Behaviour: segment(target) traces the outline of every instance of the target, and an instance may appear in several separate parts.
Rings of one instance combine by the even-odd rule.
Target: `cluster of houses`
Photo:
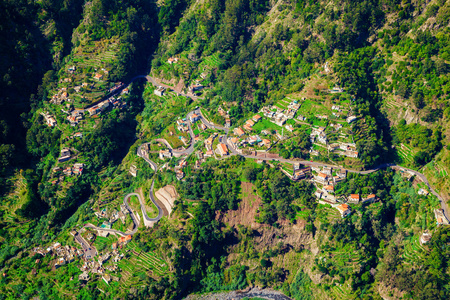
[[[252,146],[257,145],[260,147],[265,147],[270,148],[272,142],[268,139],[263,139],[258,135],[252,135],[242,140],[238,140],[246,133],[239,127],[236,127],[233,132],[238,137],[230,138],[228,140],[236,149],[241,146],[245,146],[248,145]]]
[[[310,139],[311,143],[317,142],[323,144],[327,145],[327,136],[325,132],[326,127],[317,126],[319,127],[313,127],[310,135]]]
[[[181,132],[189,132],[189,129],[186,118],[180,118],[182,119],[178,119],[176,123],[177,123],[177,129]]]
[[[69,96],[68,92],[66,87],[62,87],[57,93],[53,95],[50,101],[50,103],[59,105],[65,102],[66,101],[68,102],[72,101],[68,98]]]
[[[90,280],[89,273],[101,275],[103,280],[108,284],[111,280],[118,281],[119,279],[118,277],[110,275],[105,271],[116,272],[119,270],[118,263],[124,258],[124,254],[120,253],[117,249],[117,243],[113,243],[112,250],[111,252],[106,252],[102,255],[98,257],[97,261],[93,260],[89,261],[85,261],[83,265],[79,269],[83,272],[79,276],[79,282],[86,282]],[[112,261],[112,264],[105,265],[108,261]],[[131,235],[130,238],[131,241]]]
[[[271,122],[272,122],[280,126],[284,125],[288,119],[292,119],[296,116],[295,115],[300,108],[301,105],[299,104],[297,100],[293,100],[293,101],[289,103],[287,109],[283,109],[276,106],[268,107],[263,107],[261,110],[265,117],[269,118]]]
[[[217,136],[217,133],[214,133],[206,139],[205,138],[204,145],[205,143],[206,152],[204,156],[207,157],[212,157],[214,155],[213,148],[212,149],[214,140]]]
[[[57,124],[57,122],[55,118],[47,112],[41,112],[41,114],[44,118],[45,121],[47,125],[51,127],[55,127]]]
[[[53,173],[58,173],[62,171],[62,173],[66,176],[80,175],[83,173],[83,169],[85,165],[82,163],[76,163],[72,166],[74,167],[69,166],[65,168],[64,169],[58,166],[52,169]],[[52,181],[52,185],[54,185],[63,180],[65,178],[61,178],[60,176],[59,180],[54,180]]]
[[[75,109],[70,112],[67,112],[68,114],[67,118],[66,118],[72,126],[76,126],[82,119],[83,121],[84,116],[83,114],[83,110],[79,110]]]
[[[363,198],[358,194],[351,194],[347,196],[342,196],[338,198],[334,195],[336,184],[346,179],[346,170],[342,169],[338,170],[334,170],[330,167],[317,168],[312,166],[312,170],[318,174],[313,176],[313,180],[316,185],[317,189],[315,193],[315,196],[320,204],[328,204],[338,209],[342,217],[344,217],[351,213],[350,206],[347,204],[371,203],[379,200],[375,194],[370,194]]]
[[[218,111],[221,116],[225,118],[225,127],[229,128],[230,126],[231,128],[231,120],[229,115],[227,111],[223,110],[221,106],[219,106]]]
[[[88,112],[90,116],[98,115],[99,114],[103,111],[109,107],[110,103],[109,99],[102,101],[99,103],[87,109]]]
[[[339,155],[353,158],[357,158],[358,156],[358,152],[356,149],[356,144],[354,143],[334,143],[328,145],[328,150]]]
[[[126,219],[129,213],[130,213],[127,207],[123,204],[120,207],[120,211],[114,210],[110,212],[105,208],[100,211],[101,212],[97,212],[93,213],[97,216],[98,219],[107,219],[107,221],[104,221],[102,225],[100,227],[104,229],[111,229],[113,224],[120,219],[124,225],[126,223]]]
[[[183,171],[183,168],[187,166],[187,161],[185,160],[181,160],[177,166],[176,165],[174,169],[176,176],[177,180],[179,180],[183,179],[185,175]]]
[[[171,57],[169,58],[168,58],[167,62],[170,64],[174,64],[178,62],[179,60],[179,58],[175,57]]]
[[[75,258],[83,255],[83,251],[74,247],[67,245],[63,246],[58,242],[45,249],[41,247],[37,247],[32,250],[35,253],[40,254],[43,256],[49,255],[53,255],[57,257],[55,264],[55,268],[59,268],[61,266],[74,261]]]
[[[118,83],[115,83],[113,87],[109,89],[110,94],[111,93],[120,89],[124,86],[124,83],[120,82],[116,82]]]

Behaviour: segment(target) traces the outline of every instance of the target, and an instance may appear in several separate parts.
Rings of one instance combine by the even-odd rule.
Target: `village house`
[[[210,137],[205,140],[205,146],[207,150],[212,150],[213,138],[212,136]]]
[[[246,124],[244,124],[243,127],[244,129],[251,132],[253,130],[251,126],[249,126]]]
[[[262,142],[264,146],[269,147],[270,147],[271,142],[269,142],[271,141],[267,139],[263,139]]]
[[[292,125],[286,125],[285,127],[289,132],[293,132],[294,128]]]
[[[176,123],[177,123],[177,129],[182,132],[186,132],[189,131],[189,127],[188,127],[186,122],[185,119],[178,119]]]
[[[239,127],[238,127],[233,130],[234,134],[240,137],[244,135],[246,133]]]
[[[76,175],[82,175],[83,170],[84,166],[84,164],[82,163],[75,163],[73,169],[73,173]]]
[[[94,79],[97,80],[102,80],[103,79],[103,75],[99,73],[97,73],[94,75]]]
[[[123,245],[127,244],[131,241],[132,237],[131,235],[128,235],[124,236],[118,238],[118,243],[119,245]]]
[[[428,196],[429,192],[426,190],[422,188],[420,188],[418,192],[419,195]]]
[[[202,122],[199,126],[200,130],[204,130],[203,131],[207,129],[207,126],[203,123]]]
[[[225,121],[225,127],[227,127],[227,128],[231,127],[231,119],[230,118],[226,118]]]
[[[330,176],[332,175],[332,168],[330,167],[323,167],[322,172],[323,173]]]
[[[420,243],[423,245],[427,243],[431,240],[432,236],[430,233],[426,232],[425,232],[421,235],[420,239]]]
[[[346,177],[347,171],[344,169],[342,169],[337,172],[337,176],[338,176],[343,179],[347,178]]]
[[[252,119],[256,124],[261,118],[261,116],[257,114],[256,116],[255,114],[252,118]]]
[[[89,273],[85,271],[79,275],[79,281],[88,281],[90,280]]]
[[[166,149],[164,150],[160,150],[159,153],[159,158],[162,160],[166,159],[164,158],[169,158],[169,160],[172,156],[172,153],[170,149]]]
[[[358,204],[360,200],[360,198],[359,194],[350,194],[350,195],[347,199],[349,203]]]
[[[247,120],[245,124],[250,127],[253,127],[254,125],[256,123],[251,120]]]
[[[322,188],[329,193],[331,192],[334,193],[334,187],[330,185],[327,185]]]
[[[199,116],[197,114],[193,113],[190,117],[191,124],[192,123],[193,123],[199,120]]]
[[[350,214],[351,212],[349,206],[346,204],[341,204],[336,207],[340,213],[342,218],[343,218]]]
[[[176,176],[177,180],[180,180],[184,178],[184,172],[181,170],[177,170],[176,172]]]
[[[228,150],[226,145],[222,143],[219,143],[217,147],[218,150],[220,155],[222,156],[227,155],[228,155]]]
[[[175,57],[170,57],[167,62],[170,64],[173,64],[178,62],[179,58]]]
[[[64,162],[70,160],[71,156],[71,154],[69,148],[64,148],[61,150],[60,157],[59,156],[58,161],[59,163]]]
[[[342,181],[344,181],[344,178],[342,178],[336,175],[337,176],[333,176],[333,183],[336,184]]]
[[[193,93],[197,91],[199,91],[203,89],[204,87],[203,85],[199,84],[195,84],[191,86],[190,85],[189,90],[192,94]]]
[[[315,176],[314,180],[319,183],[324,184],[328,183],[327,182],[327,180],[328,176],[326,174],[319,172],[320,173],[316,176]]]
[[[211,150],[207,150],[204,156],[205,158],[212,157],[214,154],[215,153]]]
[[[377,199],[376,195],[375,194],[372,194],[368,195],[364,200],[363,198],[362,203],[371,203],[376,201]]]
[[[349,116],[346,120],[348,124],[349,124],[357,120],[357,117],[353,116]]]
[[[158,96],[163,96],[164,94],[165,88],[161,86],[158,86],[157,89],[154,90],[154,94]]]
[[[297,180],[304,179],[306,177],[305,173],[301,170],[295,170],[295,168],[293,174],[292,179],[296,181]]]

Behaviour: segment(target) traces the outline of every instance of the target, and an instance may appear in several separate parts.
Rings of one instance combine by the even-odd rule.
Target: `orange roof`
[[[442,218],[440,217],[438,217],[437,220],[438,223],[442,223]]]
[[[339,210],[342,212],[343,212],[349,209],[349,206],[346,204],[340,204],[342,205],[338,205],[337,208]]]
[[[219,150],[223,153],[228,153],[228,150],[226,145],[222,143],[218,144],[218,146]]]
[[[326,174],[319,172],[318,176],[324,178],[328,177],[327,176]]]
[[[247,125],[251,127],[254,126],[255,123],[251,120],[247,120],[246,122],[246,126]]]
[[[252,130],[251,126],[248,126],[246,123],[243,127],[245,129],[249,131],[253,131]]]
[[[255,120],[257,120],[261,119],[261,116],[260,115],[257,115],[253,116],[254,121]]]
[[[131,235],[127,235],[126,237],[125,235],[125,241],[131,240],[132,239]]]
[[[267,145],[268,144],[270,144],[270,140],[266,139],[263,139],[263,143]]]
[[[369,194],[367,198],[369,199],[372,198],[376,198],[376,195],[375,194],[371,194],[370,195]]]
[[[324,189],[329,190],[334,190],[334,187],[330,185],[328,185],[324,187]]]
[[[206,150],[206,155],[213,155],[213,151],[212,150],[208,150],[207,152]]]
[[[355,199],[360,199],[360,198],[359,194],[352,194],[351,193],[350,198]]]
[[[245,132],[239,127],[234,130],[236,132],[234,133],[240,136],[245,134]]]
[[[236,143],[240,140],[239,139],[235,137],[233,138],[231,138],[231,142]]]

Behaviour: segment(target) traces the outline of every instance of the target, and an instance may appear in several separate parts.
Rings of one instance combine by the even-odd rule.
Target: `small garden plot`
[[[425,259],[426,250],[425,249],[420,243],[418,234],[408,238],[404,241],[405,243],[404,252],[402,256],[405,260],[412,264],[415,264],[419,263]]]
[[[213,68],[218,68],[223,62],[223,61],[220,57],[221,53],[216,53],[208,57],[205,57],[203,61],[205,63],[210,67]]]
[[[254,134],[259,133],[263,130],[273,131],[277,130],[280,134],[281,133],[282,127],[268,120],[268,119],[263,118],[255,124],[252,128],[254,130],[249,134]]]
[[[318,102],[310,99],[306,99],[301,103],[301,107],[300,108],[297,112],[297,114],[305,116],[306,118],[319,115],[327,115],[327,116],[331,114],[331,109],[326,106],[325,105]]]

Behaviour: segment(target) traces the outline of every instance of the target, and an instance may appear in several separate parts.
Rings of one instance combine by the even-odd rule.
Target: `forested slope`
[[[206,154],[204,145],[209,137],[214,151],[223,132],[193,124],[195,153],[186,158],[161,159],[160,150],[166,149],[162,139],[176,148],[190,146],[182,140],[191,136],[178,128],[187,114],[198,106],[209,120],[222,126],[229,120],[233,129],[244,125],[266,108],[273,111],[300,103],[295,120],[286,121],[292,131],[263,119],[252,130],[269,141],[268,153],[285,159],[321,162],[354,170],[367,170],[384,163],[394,163],[420,171],[444,198],[449,201],[450,131],[449,80],[450,2],[442,0],[337,0],[323,1],[301,0],[177,0],[155,1],[133,0],[75,0],[1,1],[0,10],[6,12],[0,22],[0,76],[0,241],[1,299],[40,298],[112,299],[180,299],[189,294],[242,289],[249,286],[272,287],[295,299],[449,299],[449,227],[436,224],[435,210],[441,206],[436,196],[419,193],[427,187],[417,179],[406,179],[407,172],[385,169],[365,175],[348,173],[346,179],[333,187],[333,195],[341,201],[351,194],[363,198],[373,194],[379,202],[350,204],[351,214],[343,219],[334,206],[318,203],[315,193],[319,186],[312,181],[290,181],[293,164],[270,161],[264,164],[241,156],[201,159]],[[140,224],[130,243],[119,245],[116,235],[101,236],[99,232],[84,228],[85,223],[125,231],[133,226],[131,220],[113,222],[101,215],[122,212],[123,196],[134,191],[147,196],[154,181],[156,189],[171,185],[180,195],[169,218],[165,216],[151,229]],[[113,268],[112,258],[104,264],[113,279],[108,283],[101,273],[92,273],[88,281],[81,279],[82,259],[56,267],[57,255],[37,255],[36,247],[52,247],[57,243],[79,248],[70,232],[73,228],[81,232],[102,255],[113,249],[123,254]],[[157,97],[153,84],[140,79],[121,90],[136,75],[146,75],[175,91]],[[148,157],[161,167],[156,174],[145,160],[135,154],[139,146],[148,142]],[[355,150],[357,157],[339,156],[332,146],[340,143]],[[329,137],[325,147],[311,137],[312,131],[323,128]],[[419,242],[424,231],[433,234],[428,243]],[[149,214],[157,212],[151,202],[145,202]],[[133,198],[129,204],[139,212],[139,203]],[[244,151],[261,150],[256,145]],[[70,160],[61,157],[69,150]],[[110,96],[117,88],[121,93]],[[337,177],[336,169],[329,176]],[[107,108],[98,107],[106,101]]]

